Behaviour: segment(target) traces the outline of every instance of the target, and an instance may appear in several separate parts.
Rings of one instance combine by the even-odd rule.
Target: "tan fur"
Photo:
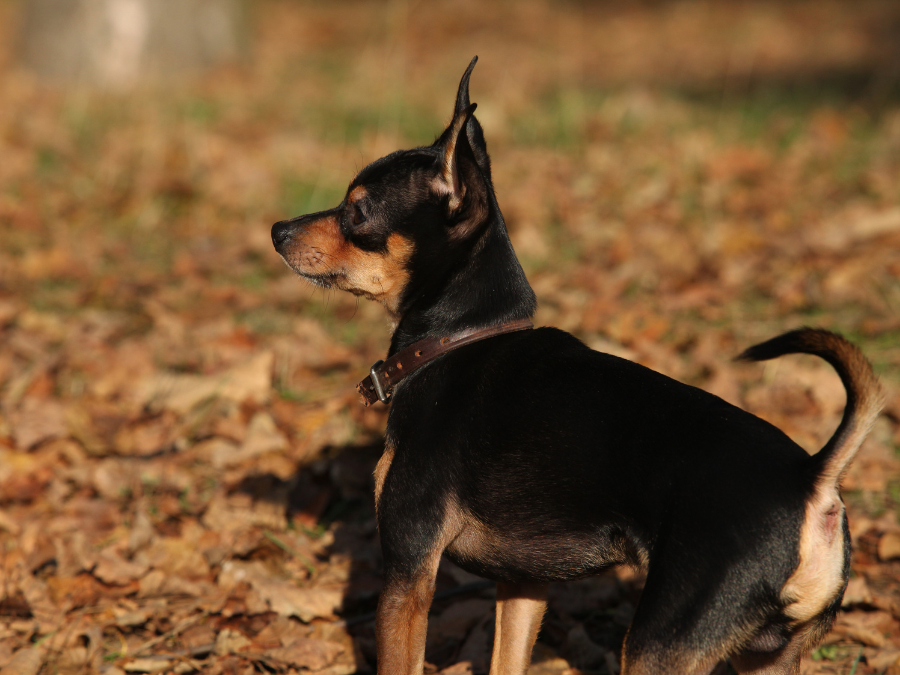
[[[843,526],[844,508],[840,498],[840,482],[879,413],[883,404],[881,388],[868,362],[857,347],[836,335],[828,333],[812,333],[809,338],[813,348],[832,351],[844,366],[851,382],[850,391],[856,393],[855,409],[852,415],[846,415],[832,442],[838,442],[817,480],[814,493],[807,503],[799,541],[799,565],[782,589],[781,598],[789,603],[785,610],[787,615],[799,622],[808,622],[822,612],[839,594],[843,585],[843,568],[844,548],[850,544],[844,541]]]
[[[363,199],[368,195],[366,189],[363,185],[359,185],[349,192],[348,199],[347,198],[348,203],[352,204]]]
[[[459,179],[459,170],[456,155],[456,147],[462,128],[468,118],[467,113],[458,113],[452,122],[448,141],[444,149],[441,177],[441,183],[437,186],[439,191],[446,192],[449,196],[449,207],[451,211],[455,210],[460,204],[464,195],[464,188]]]
[[[811,353],[832,352],[846,370],[849,379],[848,390],[856,393],[857,398],[853,415],[848,418],[846,414],[830,444],[838,439],[841,445],[833,451],[820,477],[817,487],[817,492],[828,491],[838,488],[843,477],[859,448],[878,416],[884,404],[882,389],[868,361],[857,347],[838,335],[821,331],[809,332],[806,338]],[[828,499],[823,496],[823,501]]]
[[[406,266],[412,254],[414,246],[412,242],[399,234],[393,233],[388,237],[386,254],[361,250],[345,239],[341,232],[337,216],[331,215],[309,224],[303,230],[281,254],[289,266],[301,274],[331,276],[334,287],[381,302],[393,318],[397,318],[401,294],[407,283],[409,274]]]
[[[377,515],[378,506],[385,479],[388,472],[394,456],[394,447],[388,442],[383,453],[376,466],[374,473],[375,488],[374,495],[375,506]]]
[[[778,652],[770,654],[749,652],[745,652],[732,655],[731,660],[733,666],[740,675],[799,675],[800,669],[800,660],[809,647],[808,638],[813,631],[810,625],[800,627],[796,631],[788,644]]]
[[[696,653],[680,651],[676,652],[668,646],[658,652],[645,652],[634,658],[630,659],[623,654],[621,668],[621,675],[708,675],[721,658],[714,656],[708,656],[702,657]]]
[[[801,528],[799,547],[799,565],[781,590],[782,600],[789,603],[785,609],[786,615],[800,622],[809,621],[823,611],[835,598],[843,586],[843,562],[845,545],[842,526],[844,509],[835,487],[830,492],[825,490],[813,497],[807,505],[804,522]]]
[[[460,526],[459,534],[449,543],[447,550],[461,559],[497,562],[511,551],[516,551],[518,555],[527,554],[530,548],[540,549],[548,545],[559,544],[559,540],[549,542],[539,538],[535,538],[525,541],[514,538],[483,523],[460,508],[458,514]],[[647,571],[648,554],[645,549],[638,549],[625,539],[599,542],[586,535],[570,534],[567,538],[572,547],[580,551],[586,566],[596,568],[621,564],[628,564],[639,570]]]
[[[526,672],[530,664],[531,652],[537,637],[546,607],[547,584],[512,584],[497,582],[496,626],[490,671],[490,675],[521,675]]]
[[[462,524],[460,512],[454,500],[449,499],[445,507],[445,514],[440,534],[432,550],[423,562],[414,579],[407,581],[388,580],[381,594],[376,615],[376,630],[377,650],[379,655],[378,672],[382,675],[419,675],[423,672],[428,613],[433,595],[438,566],[443,552],[449,543],[459,534]],[[376,468],[376,504],[394,456],[394,448],[388,448]]]
[[[379,657],[378,672],[384,675],[422,675],[423,669],[428,613],[433,595],[439,554],[424,564],[419,576],[408,582],[387,582],[380,596],[376,616],[376,636]]]

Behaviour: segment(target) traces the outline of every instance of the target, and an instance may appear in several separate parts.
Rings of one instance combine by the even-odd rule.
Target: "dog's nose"
[[[292,223],[289,221],[280,221],[272,226],[271,234],[273,243],[276,249],[290,237],[292,229]]]

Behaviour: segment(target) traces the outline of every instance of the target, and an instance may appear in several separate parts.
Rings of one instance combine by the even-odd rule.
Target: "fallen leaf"
[[[225,628],[220,631],[216,637],[214,650],[215,654],[222,656],[238,652],[247,648],[251,645],[251,641],[244,635],[235,629],[229,628]]]
[[[144,576],[148,569],[148,565],[127,561],[111,548],[107,548],[99,553],[97,564],[93,570],[94,576],[106,583],[116,585],[125,585]]]
[[[332,664],[345,649],[339,644],[311,638],[300,638],[283,647],[266,650],[266,657],[289,666],[308,669],[314,671],[322,670]]]
[[[864,577],[854,577],[849,580],[842,601],[842,607],[848,607],[858,604],[870,604],[873,599],[872,594]]]
[[[44,441],[54,438],[65,436],[68,432],[65,416],[65,409],[59,401],[49,398],[26,397],[22,400],[18,409],[11,417],[12,435],[18,448],[26,450]]]
[[[242,582],[249,584],[268,605],[271,610],[284,616],[295,616],[306,624],[316,618],[330,618],[340,608],[344,592],[339,588],[301,588],[289,581],[276,578],[258,561],[245,562],[239,561],[227,561],[222,566],[218,583],[223,589],[227,590]]]
[[[282,451],[288,449],[289,445],[287,438],[277,427],[273,418],[268,412],[260,411],[253,416],[247,428],[245,439],[239,448],[228,442],[220,439],[216,446],[212,450],[212,463],[217,468],[224,468],[237,465],[266,453]]]
[[[142,565],[160,570],[173,577],[181,577],[187,579],[197,579],[206,578],[210,572],[209,565],[201,553],[194,547],[193,543],[180,537],[163,537],[151,542],[149,546],[139,552],[135,556],[135,562]]]
[[[487,615],[489,615],[494,604],[492,601],[480,599],[467,599],[453,604],[436,617],[430,619],[427,634],[428,644],[432,646],[449,638],[463,639],[470,629]]]
[[[896,532],[888,532],[879,539],[877,552],[880,560],[885,561],[900,558],[900,533]]]
[[[158,658],[140,658],[134,659],[126,663],[123,667],[126,672],[133,673],[156,673],[165,671],[171,667],[172,659],[164,657]]]
[[[274,357],[272,351],[265,351],[219,375],[206,376],[183,374],[169,374],[153,375],[144,379],[137,387],[138,400],[156,410],[167,409],[180,414],[185,414],[202,402],[214,398],[230,399],[238,403],[247,401],[258,404],[266,403],[271,395],[271,374]]]
[[[13,654],[12,658],[7,665],[0,669],[0,675],[37,675],[42,663],[43,657],[41,650],[36,647],[31,647],[18,650]]]

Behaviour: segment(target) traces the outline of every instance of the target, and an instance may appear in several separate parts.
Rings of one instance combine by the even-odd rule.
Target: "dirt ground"
[[[450,116],[458,79],[474,53],[481,57],[470,86],[492,155],[496,188],[517,251],[540,301],[536,324],[561,326],[597,349],[625,356],[722,397],[776,424],[811,453],[823,445],[840,420],[845,395],[836,374],[815,358],[790,357],[764,366],[731,362],[743,348],[788,329],[811,324],[842,332],[862,347],[883,380],[888,404],[843,484],[854,546],[852,577],[836,627],[803,665],[803,673],[900,674],[900,6],[890,0],[757,2],[403,2],[262,0],[254,5],[252,59],[197,81],[117,93],[67,89],[41,83],[18,67],[8,46],[0,55],[0,657],[0,674],[313,672],[334,675],[374,671],[373,612],[382,578],[370,475],[382,449],[385,407],[362,408],[353,387],[388,347],[389,325],[381,307],[340,293],[316,290],[289,272],[272,249],[268,228],[277,220],[336,204],[357,169],[394,149],[431,143]],[[553,588],[531,675],[616,673],[620,645],[640,592],[642,577],[626,569]],[[445,562],[429,624],[427,673],[487,673],[493,628],[493,587]],[[1,45],[9,45],[16,5],[0,2]]]

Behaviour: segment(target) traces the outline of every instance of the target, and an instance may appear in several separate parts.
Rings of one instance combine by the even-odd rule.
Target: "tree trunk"
[[[63,82],[126,88],[145,80],[166,81],[201,71],[215,65],[239,60],[247,48],[247,16],[245,0],[24,0],[19,53],[23,64],[43,77]]]

